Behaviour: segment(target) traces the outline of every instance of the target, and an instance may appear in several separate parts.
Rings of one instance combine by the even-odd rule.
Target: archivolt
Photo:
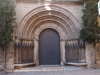
[[[26,15],[18,26],[16,33],[18,37],[23,38],[27,38],[32,39],[34,35],[36,29],[40,26],[48,22],[49,23],[54,23],[54,25],[57,25],[63,29],[63,31],[66,35],[65,34],[66,39],[73,38],[74,35],[74,38],[77,38],[79,34],[79,30],[81,29],[81,26],[80,26],[78,21],[77,20],[73,15],[74,14],[70,13],[67,9],[66,11],[65,9],[58,6],[52,5],[50,5],[51,9],[50,11],[46,10],[45,7],[46,6],[41,6],[35,9],[34,9],[27,14]]]

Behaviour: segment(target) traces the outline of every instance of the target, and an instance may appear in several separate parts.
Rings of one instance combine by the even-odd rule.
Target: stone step
[[[68,62],[70,63],[66,63],[66,65],[77,66],[82,67],[86,67],[87,65],[87,63],[72,63]]]
[[[35,63],[26,63],[22,64],[14,64],[14,69],[20,69],[26,67],[30,67],[35,65]]]

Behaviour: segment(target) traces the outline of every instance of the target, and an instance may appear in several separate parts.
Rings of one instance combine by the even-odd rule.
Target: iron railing
[[[86,59],[85,54],[85,43],[83,42],[79,39],[70,39],[72,40],[67,40],[65,46],[65,53],[66,57],[65,55],[66,61],[66,63],[70,63],[68,62],[75,63],[85,63],[86,61],[85,57]]]
[[[15,42],[14,46],[15,52],[14,51],[15,59],[14,57],[15,63],[30,63],[35,61],[33,59],[34,55],[34,43],[33,42],[29,43],[31,42],[27,43],[29,42],[25,42],[22,40],[18,41],[20,42]]]

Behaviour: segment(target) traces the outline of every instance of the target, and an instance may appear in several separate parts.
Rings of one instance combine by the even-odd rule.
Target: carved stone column
[[[39,65],[39,60],[38,53],[39,55],[38,48],[38,40],[36,39],[34,39],[34,61],[37,66]]]
[[[60,47],[61,51],[61,65],[64,65],[65,63],[65,41],[64,40],[60,40],[60,45],[61,49]]]

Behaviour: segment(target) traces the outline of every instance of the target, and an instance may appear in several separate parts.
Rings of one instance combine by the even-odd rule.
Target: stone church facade
[[[93,67],[93,55],[93,50],[94,50],[92,45],[85,43],[82,42],[79,38],[79,33],[82,28],[82,20],[81,18],[83,14],[82,9],[84,8],[84,4],[83,2],[73,1],[55,2],[18,2],[20,1],[16,2],[16,22],[14,34],[14,42],[10,44],[10,46],[7,51],[7,69],[9,70],[13,70],[15,65],[22,64],[26,64],[30,63],[36,65],[36,66],[43,65],[65,65],[67,68],[66,64],[81,66],[86,66],[89,68]],[[100,59],[99,44],[97,44],[97,48],[96,59],[97,65],[100,66]],[[0,68],[2,71],[3,65],[3,57],[0,62]],[[0,56],[1,57],[2,57],[2,53]],[[71,51],[75,50],[74,51],[74,52]]]

